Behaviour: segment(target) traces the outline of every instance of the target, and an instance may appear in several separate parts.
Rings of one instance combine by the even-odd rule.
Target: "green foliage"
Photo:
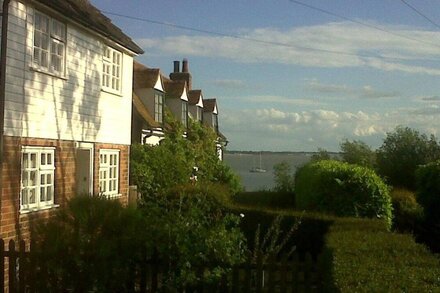
[[[440,161],[436,161],[420,167],[416,172],[417,184],[417,200],[423,208],[424,212],[424,217],[421,228],[417,233],[420,240],[427,244],[432,250],[439,253],[440,251]]]
[[[226,184],[233,194],[241,190],[241,186],[237,175],[235,175],[229,167],[219,160],[216,149],[216,135],[212,129],[202,126],[198,123],[191,122],[188,128],[185,139],[182,126],[177,121],[171,121],[171,130],[167,132],[165,137],[158,146],[140,145],[132,145],[131,149],[130,164],[130,171],[132,183],[136,185],[144,198],[166,193],[169,189],[189,182],[193,171],[193,167],[198,166],[197,176],[198,180],[202,185],[206,182],[214,182]]]
[[[433,135],[429,138],[424,134],[421,134],[417,131],[407,127],[398,126],[393,132],[387,134],[387,136],[382,145],[377,152],[377,165],[379,174],[384,177],[394,186],[404,187],[413,190],[415,189],[415,172],[418,166],[425,164],[440,158],[440,146]]]
[[[241,192],[236,194],[231,197],[235,204],[244,205],[255,207],[278,208],[293,208],[295,204],[295,197],[293,192],[284,192],[262,191],[257,191],[253,192]]]
[[[373,168],[375,165],[376,155],[374,151],[364,142],[359,140],[355,140],[351,141],[346,140],[340,144],[342,155],[342,159],[346,162],[351,164],[355,164],[366,167]]]
[[[279,215],[275,217],[270,226],[266,231],[266,232],[262,239],[260,236],[261,232],[261,226],[259,223],[255,232],[254,245],[252,253],[252,260],[257,261],[258,256],[261,255],[263,262],[266,262],[269,258],[274,257],[281,257],[280,253],[283,251],[282,257],[290,258],[296,249],[296,245],[290,245],[290,247],[287,247],[298,228],[301,223],[301,218],[296,221],[287,231],[283,231],[281,224],[285,216]]]
[[[275,191],[278,192],[282,192],[286,193],[293,192],[294,188],[294,176],[293,176],[290,164],[285,161],[282,162],[274,165],[273,167],[274,171]]]
[[[118,201],[110,200],[101,197],[79,196],[72,199],[65,208],[59,210],[48,220],[40,221],[32,228],[32,239],[35,243],[33,250],[36,264],[42,264],[42,271],[34,271],[35,275],[42,274],[41,278],[37,277],[37,285],[41,292],[62,292],[68,289],[72,289],[76,292],[86,292],[95,290],[99,292],[121,292],[128,291],[127,283],[132,277],[131,268],[139,262],[141,253],[146,236],[143,220],[139,211],[129,208],[123,208]]]
[[[321,161],[309,163],[298,170],[296,174],[295,188],[296,198],[296,207],[300,209],[330,212],[340,216],[364,217],[375,218],[382,218],[391,226],[392,212],[391,201],[388,188],[374,171],[368,168],[332,160],[328,161]]]
[[[421,206],[417,203],[416,198],[414,192],[404,189],[396,188],[392,190],[391,194],[393,209],[393,229],[402,232],[414,232],[417,226],[420,222],[422,218],[423,214],[423,210]]]
[[[151,198],[143,204],[142,211],[147,223],[145,227],[148,231],[151,242],[155,245],[160,259],[166,263],[171,264],[170,269],[166,271],[164,276],[167,287],[170,291],[182,289],[184,285],[193,284],[198,281],[209,282],[215,282],[224,274],[227,267],[243,262],[245,258],[246,244],[245,239],[238,226],[240,218],[226,211],[223,204],[228,197],[227,190],[221,185],[207,184],[205,185],[187,185],[177,187],[158,197]],[[216,264],[205,271],[204,280],[199,280],[197,276],[197,266],[205,266],[207,264]]]
[[[311,157],[311,161],[314,162],[320,161],[323,160],[330,160],[332,159],[329,153],[326,149],[320,148],[318,148],[318,151],[314,154]]]
[[[440,292],[440,271],[439,258],[429,252],[423,245],[417,244],[409,234],[397,234],[388,232],[384,223],[376,220],[346,219],[338,219],[332,225],[326,237],[326,243],[321,264],[324,269],[326,278],[323,287],[328,292]]]

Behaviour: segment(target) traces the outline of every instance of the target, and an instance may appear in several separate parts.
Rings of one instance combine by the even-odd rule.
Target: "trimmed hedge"
[[[295,202],[295,194],[292,192],[284,192],[262,191],[256,191],[254,192],[241,192],[237,194],[233,195],[233,201],[238,204],[250,206],[254,207],[269,208],[294,208]]]
[[[393,230],[401,232],[415,232],[417,227],[421,222],[423,214],[423,210],[416,200],[414,192],[404,189],[396,188],[392,190],[391,194],[393,209]]]
[[[440,260],[424,246],[416,243],[409,234],[402,234],[390,233],[382,221],[361,219],[347,219],[336,220],[330,228],[326,236],[326,242],[321,264],[326,276],[323,286],[327,292],[440,292]]]
[[[380,218],[384,219],[390,228],[391,227],[392,215],[392,209],[391,200],[388,187],[374,171],[368,168],[332,160],[328,160],[308,164],[302,167],[296,174],[295,183],[296,205],[297,209],[314,210],[333,213],[338,216]]]

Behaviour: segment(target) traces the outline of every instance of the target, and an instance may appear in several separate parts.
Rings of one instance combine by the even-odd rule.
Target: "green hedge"
[[[385,219],[389,227],[391,226],[392,214],[392,207],[388,187],[373,170],[363,167],[337,161],[330,161],[310,163],[301,168],[296,174],[295,182],[296,206],[299,209],[323,211],[333,213],[338,216],[381,218]]]
[[[233,195],[233,201],[237,204],[251,206],[255,207],[270,208],[294,208],[295,202],[295,196],[293,192],[284,192],[262,191],[257,191],[253,192],[243,192]]]
[[[389,232],[383,222],[375,220],[357,219],[337,219],[330,228],[326,236],[326,242],[321,264],[326,276],[323,287],[329,292],[440,292],[440,259],[430,252],[425,246],[415,243],[410,234],[398,234]]]

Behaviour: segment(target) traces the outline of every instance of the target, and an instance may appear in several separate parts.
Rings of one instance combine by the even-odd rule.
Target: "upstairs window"
[[[65,54],[66,34],[66,25],[48,16],[37,11],[35,11],[34,20],[33,51],[33,64],[39,69],[58,75],[64,75]]]
[[[118,196],[119,170],[119,150],[100,150],[99,173],[99,183],[100,193],[110,198]]]
[[[122,53],[111,48],[107,46],[104,50],[103,61],[102,87],[105,90],[115,93],[120,93],[121,89],[121,80],[122,58]]]
[[[182,108],[181,117],[181,121],[184,127],[187,127],[188,125],[188,106],[187,102],[183,101],[182,102]]]
[[[197,107],[197,119],[200,123],[203,119],[203,109],[201,107]]]
[[[54,175],[55,168],[54,155],[55,149],[47,147],[23,147],[22,152],[21,185],[20,208],[21,211],[25,211],[46,208],[54,205]]]
[[[218,128],[218,118],[217,114],[213,114],[212,117],[212,126],[217,132]]]
[[[156,93],[155,96],[155,121],[161,123],[163,123],[163,107],[164,103],[163,98],[163,94],[161,93]]]

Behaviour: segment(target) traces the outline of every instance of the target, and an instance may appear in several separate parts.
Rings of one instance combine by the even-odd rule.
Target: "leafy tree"
[[[280,192],[292,192],[294,189],[294,177],[292,173],[290,164],[289,164],[285,161],[282,162],[274,165],[273,169],[274,169],[275,191]]]
[[[346,140],[340,144],[342,154],[342,158],[345,162],[371,168],[373,168],[375,164],[376,156],[375,152],[364,142],[359,140],[355,140],[351,141]]]
[[[311,157],[311,161],[314,162],[320,161],[323,160],[330,160],[332,159],[329,153],[326,149],[322,148],[318,148],[318,151],[314,154]]]
[[[415,172],[418,166],[428,163],[440,158],[440,146],[433,134],[428,138],[426,134],[421,134],[416,130],[406,127],[398,126],[393,132],[388,133],[382,145],[377,152],[377,167],[379,174],[387,179],[389,183],[395,186],[405,187],[414,190],[415,186]]]

